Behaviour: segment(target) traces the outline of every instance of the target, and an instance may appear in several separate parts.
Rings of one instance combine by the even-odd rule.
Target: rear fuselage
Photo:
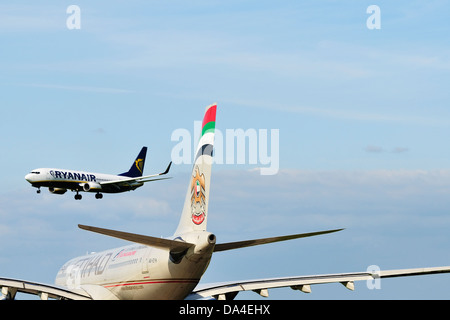
[[[179,261],[175,261],[168,250],[160,249],[138,244],[121,247],[72,259],[62,266],[56,277],[55,284],[72,289],[82,289],[91,294],[89,285],[101,286],[101,290],[96,290],[97,294],[93,295],[93,299],[107,299],[116,298],[121,300],[166,299],[184,299],[196,286],[210,262],[215,242],[200,242],[195,247],[186,252]]]

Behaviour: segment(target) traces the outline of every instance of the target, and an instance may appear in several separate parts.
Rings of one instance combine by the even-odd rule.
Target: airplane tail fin
[[[206,108],[203,120],[201,133],[194,159],[194,163],[191,176],[180,221],[177,229],[174,235],[177,235],[192,231],[205,231],[207,222],[211,172],[215,127],[217,104],[212,104]]]
[[[121,174],[118,175],[120,176],[124,176],[132,178],[141,177],[143,174],[145,162],[146,155],[147,151],[147,147],[143,147],[135,160],[130,168],[130,170]]]

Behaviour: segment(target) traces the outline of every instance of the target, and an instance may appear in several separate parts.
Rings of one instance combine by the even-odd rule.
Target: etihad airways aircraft
[[[134,190],[140,187],[146,182],[160,180],[164,178],[159,177],[166,174],[170,171],[171,161],[165,171],[161,173],[143,176],[147,147],[143,147],[128,171],[117,175],[70,170],[50,168],[41,168],[33,170],[24,177],[32,186],[38,188],[37,193],[40,193],[40,187],[48,187],[49,191],[54,194],[64,194],[69,190],[76,191],[75,200],[81,200],[82,196],[78,193],[81,191],[86,192],[94,192],[96,199],[102,199],[102,193],[119,193]]]
[[[192,172],[189,178],[186,196],[179,223],[173,235],[167,238],[161,238],[83,225],[78,225],[82,229],[129,241],[133,244],[72,259],[63,265],[56,276],[55,285],[49,285],[28,281],[0,278],[1,293],[4,299],[14,299],[17,292],[36,294],[43,299],[51,298],[66,299],[186,299],[233,299],[241,291],[251,290],[267,298],[270,288],[288,287],[310,293],[312,284],[341,283],[350,290],[354,290],[354,281],[393,277],[442,273],[450,273],[450,266],[440,267],[372,272],[362,272],[307,276],[296,276],[277,278],[224,282],[217,284],[198,285],[215,252],[230,250],[276,242],[332,233],[343,229],[338,229],[226,243],[217,243],[216,235],[206,230],[209,217],[210,184],[212,156],[217,105],[207,106]]]

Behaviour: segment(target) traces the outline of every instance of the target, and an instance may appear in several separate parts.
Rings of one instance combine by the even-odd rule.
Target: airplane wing
[[[44,284],[40,283],[21,280],[15,279],[4,278],[0,278],[0,287],[1,291],[0,300],[5,300],[14,299],[17,292],[27,293],[28,294],[37,295],[43,300],[47,300],[48,298],[64,300],[92,300],[91,296],[81,289],[77,290],[71,290],[53,285]]]
[[[168,179],[170,178],[161,178],[160,176],[167,174],[169,172],[172,162],[170,162],[168,166],[164,172],[156,174],[144,176],[130,178],[117,180],[102,182],[100,182],[100,185],[117,185],[130,184],[136,182],[144,183],[146,182],[159,180]]]
[[[387,270],[372,272],[363,272],[304,276],[250,280],[212,284],[199,285],[187,299],[202,299],[211,298],[221,300],[232,300],[240,291],[253,291],[264,297],[268,297],[268,289],[287,287],[307,293],[311,293],[311,285],[330,283],[340,283],[350,290],[354,290],[354,281],[368,280],[372,281],[376,279],[384,278],[425,275],[443,273],[450,273],[450,265],[443,267],[437,267],[409,269]]]

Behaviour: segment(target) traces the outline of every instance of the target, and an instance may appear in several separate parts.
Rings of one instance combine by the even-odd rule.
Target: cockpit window
[[[33,174],[40,174],[40,172],[38,171],[33,171],[29,173]]]

